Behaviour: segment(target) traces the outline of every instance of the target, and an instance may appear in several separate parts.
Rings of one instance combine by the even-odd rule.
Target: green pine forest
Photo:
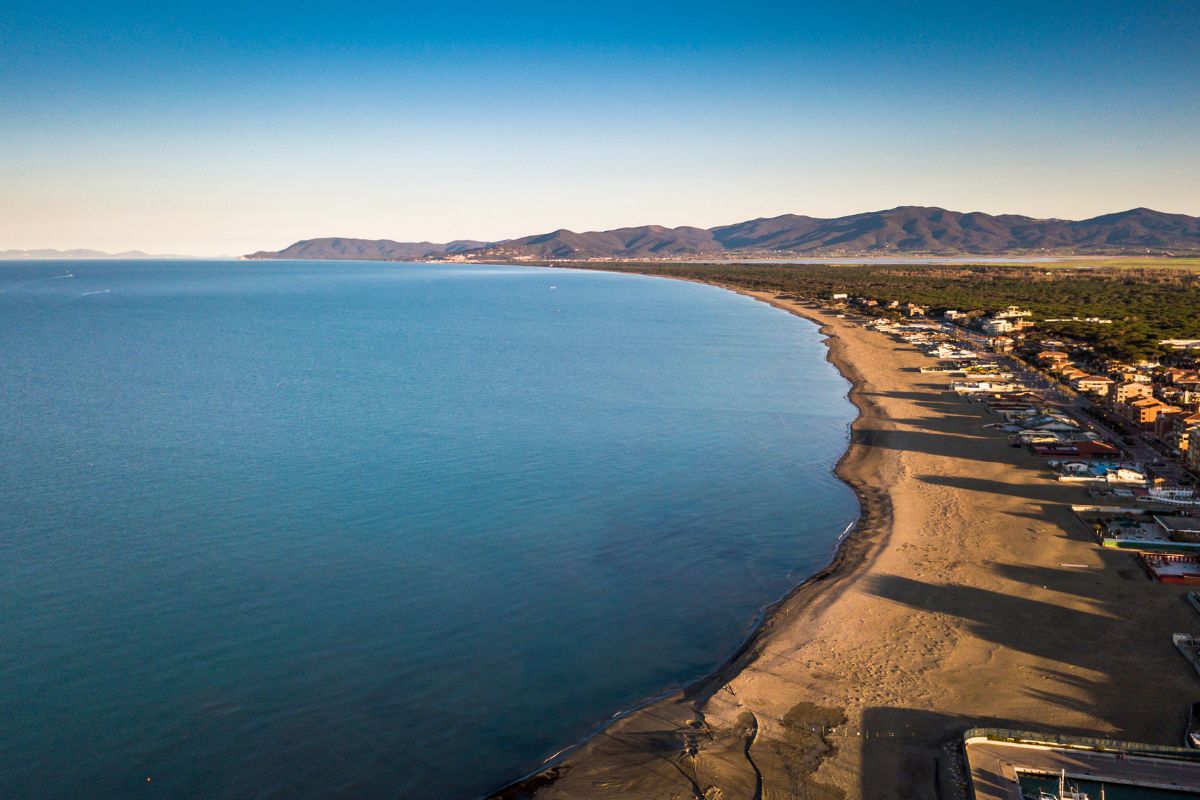
[[[1157,357],[1167,351],[1158,340],[1176,338],[1200,338],[1200,271],[1167,267],[1073,267],[1030,265],[828,265],[660,263],[652,262],[588,264],[575,262],[568,266],[692,279],[750,289],[825,299],[838,292],[885,302],[911,302],[937,309],[991,312],[1013,304],[1035,311],[1035,319],[1062,317],[1097,317],[1115,320],[1111,325],[1069,322],[1040,323],[1037,330],[1055,336],[1065,336],[1091,344],[1099,354],[1125,360]]]

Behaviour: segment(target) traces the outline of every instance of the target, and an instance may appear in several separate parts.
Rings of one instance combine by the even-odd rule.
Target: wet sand
[[[1101,549],[1070,511],[1069,504],[1088,501],[1086,491],[1051,481],[1043,461],[982,426],[995,420],[981,406],[953,395],[942,376],[917,372],[931,361],[912,348],[827,313],[761,293],[743,292],[826,326],[831,360],[853,384],[851,399],[861,411],[837,473],[858,491],[864,515],[830,566],[777,605],[743,651],[705,681],[618,720],[547,770],[496,795],[501,798],[877,798],[956,797],[963,791],[956,746],[969,727],[992,725],[1180,745],[1188,705],[1200,695],[1200,682],[1171,644],[1173,631],[1200,632],[1200,617],[1183,601],[1184,588],[1150,583],[1132,555]]]

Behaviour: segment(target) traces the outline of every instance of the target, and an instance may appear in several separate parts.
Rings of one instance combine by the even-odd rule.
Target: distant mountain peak
[[[955,211],[935,206],[910,205],[832,218],[785,214],[706,229],[684,226],[671,228],[657,224],[578,233],[565,228],[493,243],[464,240],[443,244],[336,238],[303,240],[283,250],[252,254],[250,258],[360,258],[390,260],[422,260],[456,255],[481,260],[491,258],[558,259],[735,256],[867,256],[882,254],[1002,256],[1035,253],[1110,255],[1156,253],[1200,253],[1200,219],[1182,214],[1169,214],[1142,207],[1078,221]]]
[[[299,241],[280,251],[261,251],[245,256],[251,259],[302,259],[414,261],[432,259],[486,247],[489,243],[472,240],[458,240],[445,244],[426,242],[398,242],[390,240],[371,240],[340,237],[325,237]]]

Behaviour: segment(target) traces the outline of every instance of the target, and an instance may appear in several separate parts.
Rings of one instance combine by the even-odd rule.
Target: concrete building
[[[1114,405],[1127,402],[1135,398],[1153,397],[1152,385],[1135,381],[1125,381],[1114,385],[1111,396],[1111,400]]]
[[[1200,430],[1200,411],[1191,413],[1183,413],[1173,416],[1173,439],[1176,449],[1185,454],[1189,453],[1191,446],[1191,435],[1193,431]]]
[[[985,320],[982,324],[982,330],[987,334],[992,336],[1010,333],[1015,330],[1015,325],[1010,319],[997,317]]]
[[[1153,397],[1138,397],[1116,407],[1117,412],[1125,419],[1146,432],[1155,432],[1160,416],[1166,414],[1176,414],[1181,413],[1181,409],[1167,404]]]
[[[1115,382],[1106,377],[1091,375],[1084,375],[1074,378],[1070,381],[1071,385],[1076,391],[1093,394],[1100,396],[1107,396]]]

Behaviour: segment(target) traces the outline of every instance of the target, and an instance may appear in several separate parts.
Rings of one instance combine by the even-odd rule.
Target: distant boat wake
[[[54,303],[54,307],[57,308],[61,307],[78,300],[82,300],[86,297],[99,294],[112,294],[113,289],[97,289],[94,291],[84,291],[84,293],[68,298],[62,302]]]
[[[88,291],[67,299],[56,305],[60,306],[65,305],[79,300],[85,297],[96,295],[108,294],[111,293],[111,289],[106,288],[101,290]]]
[[[0,292],[8,291],[10,292],[19,290],[38,283],[49,281],[76,277],[73,273],[68,272],[66,274],[31,280],[8,289],[0,289]]]

